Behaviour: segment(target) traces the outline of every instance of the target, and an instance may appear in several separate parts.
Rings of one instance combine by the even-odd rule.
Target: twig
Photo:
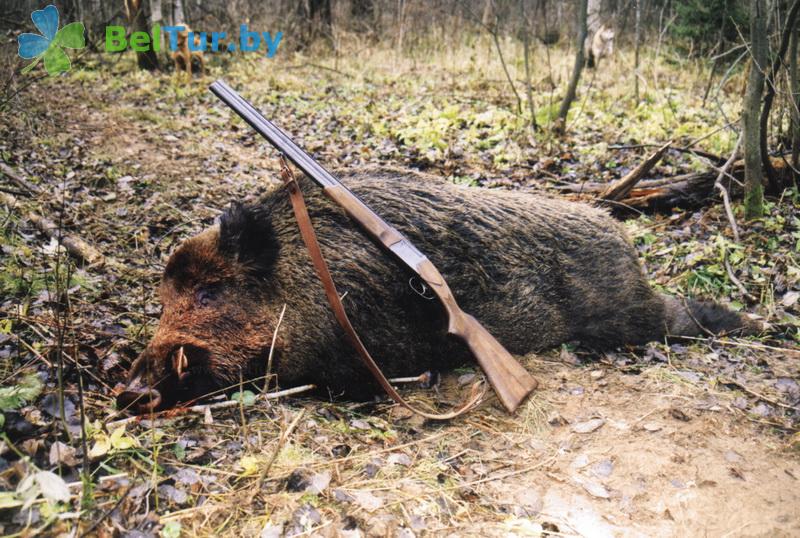
[[[278,331],[281,325],[287,306],[288,305],[284,304],[281,311],[278,321],[274,330],[270,348],[268,358],[264,386],[264,393],[267,389],[270,381],[272,368],[274,351],[277,339]]]
[[[197,405],[182,409],[174,410],[167,410],[156,413],[154,416],[159,416],[178,411],[181,413],[188,413],[205,415],[206,410],[214,410],[225,409],[238,406],[239,400],[226,400],[226,401],[210,404]],[[280,398],[286,396],[290,396],[313,390],[317,387],[312,384],[297,387],[269,393],[263,393],[256,396],[256,400],[264,398],[268,400]],[[141,416],[137,415],[116,421],[106,423],[107,430],[113,430],[127,424],[141,420]]]
[[[39,186],[29,182],[23,178],[9,166],[7,164],[0,162],[0,171],[8,177],[11,181],[24,190],[34,194],[41,194],[42,190]]]
[[[690,144],[689,146],[679,147],[670,147],[669,150],[681,153],[686,153],[701,156],[722,163],[724,158],[711,153],[696,149],[693,149]],[[627,144],[609,145],[606,149],[613,150],[643,149],[650,148],[658,148],[662,146],[659,144],[641,143],[643,144]],[[727,125],[715,131],[717,132],[723,128],[727,127]]]
[[[312,68],[325,70],[330,71],[337,74],[348,77],[352,77],[353,75],[324,65],[307,62],[308,63],[287,66],[282,69],[288,70],[297,69]]]
[[[607,200],[619,201],[625,198],[633,188],[637,182],[655,166],[662,158],[667,149],[672,145],[672,140],[662,146],[643,162],[623,177],[609,185],[600,195],[600,198]]]
[[[491,34],[496,47],[501,64],[509,84],[515,96],[517,105],[517,110],[520,115],[522,112],[522,101],[507,67],[497,33],[497,28],[495,27],[489,30]]]
[[[754,301],[755,299],[747,290],[739,279],[735,275],[730,264],[726,255],[724,259],[724,263],[728,276],[732,283],[737,286],[741,294],[749,300]]]
[[[128,496],[133,490],[133,487],[129,487],[125,492],[117,501],[111,508],[106,511],[95,521],[92,524],[89,528],[80,535],[80,538],[83,538],[92,534],[95,529],[108,517],[123,503]]]
[[[720,191],[727,217],[731,226],[736,244],[740,242],[739,232],[731,206],[730,202],[729,193],[722,183],[722,179],[727,175],[727,171],[734,162],[743,138],[741,133],[729,158],[720,169],[714,185],[716,189]]]
[[[528,19],[525,13],[525,1],[520,2],[521,17],[523,22],[523,37],[524,57],[525,79],[525,87],[529,110],[531,115],[531,129],[535,132],[539,130],[536,118],[534,101],[533,100],[531,79],[530,64],[529,60],[530,52],[529,34],[530,26]]]
[[[750,389],[748,387],[741,383],[732,379],[719,377],[719,381],[724,384],[735,385],[745,392],[761,400],[783,408],[796,411],[800,411],[800,407],[793,406],[777,401]]]
[[[777,351],[777,352],[794,354],[800,356],[800,350],[784,347],[771,346],[763,344],[726,339],[716,339],[714,343],[735,347],[740,347],[754,349]],[[681,336],[682,339],[688,340],[707,341],[708,338],[687,336]]]
[[[389,382],[394,383],[413,383],[417,382],[425,384],[426,383],[430,383],[433,375],[430,371],[427,371],[422,374],[418,376],[401,377],[391,378],[390,377]]]
[[[252,501],[261,489],[260,485],[267,477],[274,463],[277,459],[287,440],[305,413],[305,409],[301,409],[286,429],[281,434],[276,447],[270,459],[259,475],[251,494],[248,504],[252,504]]]
[[[471,487],[480,484],[503,479],[524,474],[553,463],[557,460],[557,456],[555,454],[549,458],[523,468],[476,480],[462,484],[458,484],[444,488],[442,489],[459,489],[467,487]]]
[[[712,332],[701,323],[693,313],[689,306],[688,301],[685,296],[682,300],[683,307],[687,315],[688,315],[701,331],[708,335],[708,337],[712,337],[716,336],[716,333]]]
[[[709,60],[715,60],[720,59],[726,56],[731,53],[739,50],[745,47],[747,45],[741,44],[734,46],[726,51],[715,55]]]
[[[679,149],[679,151],[685,150],[698,155],[703,155],[710,158],[715,158],[718,162],[722,162],[723,158],[710,153],[695,149],[691,149],[700,142],[709,138],[715,134],[725,129],[731,128],[734,124],[734,122],[728,122],[710,131],[699,137],[692,140],[682,148]]]
[[[301,409],[280,437],[278,444],[270,460],[263,470],[260,479],[257,483],[258,485],[265,478],[268,476],[270,470],[287,440],[305,413],[305,409]]]

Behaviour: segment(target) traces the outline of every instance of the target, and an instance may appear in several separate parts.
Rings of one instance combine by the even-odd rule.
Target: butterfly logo
[[[85,47],[84,26],[82,22],[75,22],[68,24],[59,30],[59,13],[55,5],[48,5],[44,9],[35,11],[31,15],[32,22],[42,34],[24,33],[17,37],[19,47],[18,52],[19,56],[25,59],[34,59],[34,61],[23,69],[22,74],[31,71],[43,58],[45,70],[51,75],[55,75],[69,70],[71,66],[69,58],[61,47],[80,49]]]

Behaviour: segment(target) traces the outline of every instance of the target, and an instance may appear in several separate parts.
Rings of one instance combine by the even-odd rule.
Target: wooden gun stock
[[[521,364],[472,316],[461,310],[444,278],[430,261],[426,258],[416,266],[415,270],[437,296],[447,311],[449,323],[448,334],[461,338],[468,346],[501,402],[509,412],[513,413],[532,391],[536,389],[538,383]],[[374,213],[348,190],[338,186],[331,186],[324,189],[326,195],[345,210],[349,216],[359,223],[368,234],[390,251],[394,252],[392,247],[405,238],[381,219],[373,217]]]

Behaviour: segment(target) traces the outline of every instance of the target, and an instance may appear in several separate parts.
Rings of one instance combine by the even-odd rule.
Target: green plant
[[[29,373],[24,376],[14,385],[7,386],[0,388],[0,411],[5,412],[15,410],[34,400],[42,391],[43,384],[36,373]],[[0,428],[4,427],[5,416],[0,412]]]

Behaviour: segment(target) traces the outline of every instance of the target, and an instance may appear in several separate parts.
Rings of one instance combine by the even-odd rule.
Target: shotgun
[[[374,212],[352,192],[297,145],[279,128],[260,114],[253,106],[222,80],[218,80],[209,87],[212,92],[324,190],[327,197],[342,207],[350,217],[358,223],[368,235],[424,281],[440,300],[448,315],[448,333],[462,339],[467,345],[488,379],[499,399],[509,412],[513,413],[532,391],[537,387],[538,383],[511,355],[475,318],[461,310],[445,280],[429,259],[418,250],[411,242]]]

